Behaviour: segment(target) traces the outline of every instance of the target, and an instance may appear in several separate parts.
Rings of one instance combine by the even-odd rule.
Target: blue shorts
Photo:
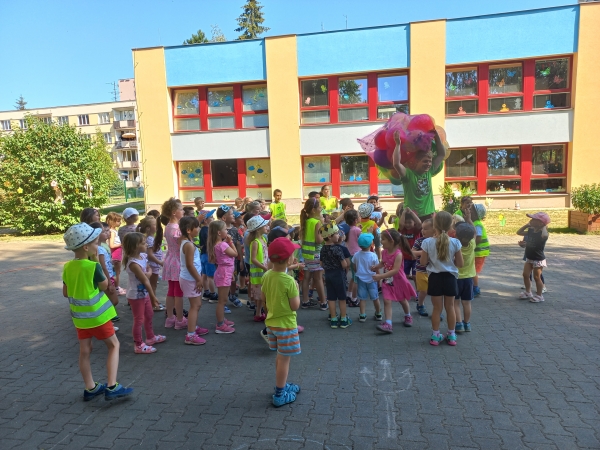
[[[213,278],[216,270],[216,265],[209,262],[208,254],[201,254],[201,267],[202,273],[207,275],[207,276]]]
[[[474,299],[473,292],[473,278],[466,278],[457,280],[458,290],[458,295],[454,298],[466,301],[470,301]]]
[[[416,265],[417,261],[416,260],[412,260],[404,259],[403,262],[403,269],[406,276],[410,276],[416,273]]]
[[[358,279],[357,280],[358,291],[357,292],[359,300],[379,300],[378,286],[376,282],[374,281],[368,283]]]
[[[297,355],[301,353],[299,336],[297,328],[292,329],[273,327],[267,326],[267,332],[270,350],[274,351],[276,350],[278,354],[285,356],[290,356]]]

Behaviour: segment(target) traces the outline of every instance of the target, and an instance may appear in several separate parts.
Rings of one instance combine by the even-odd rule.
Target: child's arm
[[[408,206],[407,208],[403,208],[403,210],[401,215],[399,219],[399,230],[403,230],[405,221],[406,217],[406,213],[407,214],[409,210]]]
[[[109,246],[111,249],[115,249],[121,247],[121,244],[117,244],[113,241],[115,241],[115,236],[117,236],[117,234],[116,230],[112,230],[111,228],[110,233],[109,242]]]
[[[108,271],[105,263],[105,259],[104,255],[99,253],[98,256],[99,262],[102,268],[104,274],[107,280],[110,280],[110,275]],[[107,283],[108,285],[106,291],[106,292],[111,293],[115,290],[114,285],[113,287],[112,283]]]
[[[198,292],[202,292],[202,278],[196,269],[194,264],[195,246],[190,242],[191,245],[187,245],[187,243],[184,245],[183,250],[185,257],[186,268],[190,274],[196,282],[196,289]]]
[[[415,228],[420,230],[422,227],[422,223],[418,216],[414,211],[409,208],[407,208],[409,212],[412,216],[415,223],[414,229]]]
[[[63,281],[63,287],[62,291],[63,295],[65,298],[68,297],[68,292],[66,284],[65,285]]]
[[[130,270],[133,272],[136,277],[145,287],[148,293],[150,298],[153,303],[157,303],[159,299],[157,299],[150,283],[145,273],[142,269],[140,265],[132,262],[129,265]]]
[[[322,243],[323,242],[323,238],[319,231],[320,228],[322,224],[322,220],[319,219],[317,223],[315,225],[315,231],[314,229],[315,237],[315,242],[317,245]]]
[[[400,270],[402,266],[402,255],[400,252],[396,257],[394,261],[394,265],[390,271],[379,274],[373,276],[373,280],[375,281],[379,281],[386,278],[392,277],[397,274]]]
[[[147,255],[148,261],[150,261],[161,266],[163,266],[163,262],[158,259],[155,255],[153,250],[152,247],[148,246],[146,251]]]
[[[455,253],[454,258],[454,263],[457,268],[462,268],[464,265],[464,261],[462,253],[460,249]]]
[[[228,244],[228,248],[224,251],[227,256],[233,257],[237,257],[238,253],[232,241],[231,235],[227,235],[225,242]]]
[[[427,266],[427,265],[429,261],[428,256],[428,254],[425,250],[421,250],[420,261],[420,265],[423,266]]]
[[[530,223],[527,223],[527,224],[521,227],[516,233],[517,235],[522,236],[526,236],[527,234],[526,230],[531,227]]]
[[[371,266],[371,270],[374,272],[378,272],[380,269],[384,267],[384,266],[383,262],[381,262],[376,265]]]
[[[433,171],[437,170],[437,169],[444,160],[446,153],[446,149],[443,144],[435,127],[432,131],[434,134],[434,138],[436,146],[437,154],[433,160],[432,167]]]
[[[259,243],[255,241],[253,241],[250,248],[251,252],[251,260],[252,264],[263,269],[264,270],[269,270],[269,268],[262,263],[257,260],[257,252]]]
[[[404,178],[406,175],[406,168],[401,164],[400,141],[399,132],[395,130],[394,135],[394,140],[396,144],[393,154],[393,166],[400,176],[400,178]]]
[[[546,226],[544,226],[541,231],[542,237],[542,239],[548,239],[549,235],[548,231]]]
[[[289,298],[290,308],[292,311],[296,311],[299,309],[300,305],[300,299],[299,295],[294,296],[296,297]]]
[[[394,220],[397,216],[394,214],[393,214],[388,217],[388,224],[393,225]]]

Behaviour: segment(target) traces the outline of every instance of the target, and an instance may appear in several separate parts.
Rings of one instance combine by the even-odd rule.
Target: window
[[[57,121],[59,125],[68,125],[69,123],[68,116],[61,116],[57,118]]]
[[[138,160],[138,156],[137,151],[122,151],[121,153],[122,157],[122,161],[127,162],[137,162]]]
[[[562,108],[570,106],[570,81],[569,76],[570,62],[569,58],[558,58],[560,59],[542,60],[536,61],[535,68],[535,87],[533,105],[533,109],[543,109]]]
[[[49,125],[52,123],[52,118],[49,116],[41,116],[37,118],[42,122]]]
[[[203,87],[194,89],[180,90],[175,91],[173,108],[175,132],[196,131],[205,131],[229,129],[241,129],[264,128],[268,127],[268,101],[267,86],[263,85],[240,85],[213,87]]]
[[[453,150],[450,154],[445,163],[446,171],[446,177],[451,178],[456,178],[475,177],[476,173],[475,169],[476,167],[476,149],[462,149],[460,150]]]
[[[340,156],[340,198],[368,197],[370,192],[369,179],[369,157],[365,155],[358,156]]]
[[[112,142],[112,134],[110,133],[104,133],[103,135],[104,139],[107,144],[111,144]]]
[[[125,110],[121,111],[114,111],[114,120],[118,121],[121,120],[135,120],[135,117],[134,110]]]
[[[98,123],[101,124],[106,124],[110,123],[110,119],[108,111],[104,113],[99,113],[98,116]]]
[[[455,70],[453,69],[446,71],[446,84],[445,88],[446,96],[446,114],[449,115],[455,114],[460,115],[478,113],[478,72],[476,67],[468,67]]]
[[[11,129],[11,124],[10,120],[1,120],[0,123],[0,128],[4,131],[10,131]]]
[[[531,192],[566,192],[565,144],[553,145],[533,146],[532,151]]]
[[[371,73],[358,76],[334,76],[323,78],[300,80],[301,108],[301,124],[305,125],[325,123],[337,123],[367,121],[386,120],[394,113],[398,111],[408,113],[408,76],[404,74],[383,74]]]
[[[26,130],[28,129],[28,125],[26,119],[20,119],[19,121],[21,129]]]
[[[89,125],[89,116],[87,115],[79,115],[78,118],[78,123],[80,126],[85,125]]]

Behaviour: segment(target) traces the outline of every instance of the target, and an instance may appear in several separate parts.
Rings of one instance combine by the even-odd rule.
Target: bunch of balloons
[[[413,115],[408,115],[401,112],[396,112],[383,127],[358,140],[359,144],[376,165],[379,171],[395,185],[401,184],[400,176],[393,166],[393,157],[396,145],[394,137],[395,132],[399,133],[401,163],[412,170],[418,160],[418,152],[432,152],[435,158],[436,152],[433,130],[437,130],[440,139],[446,149],[445,159],[449,156],[450,151],[446,138],[446,134],[443,128],[435,125],[434,119],[427,114]]]

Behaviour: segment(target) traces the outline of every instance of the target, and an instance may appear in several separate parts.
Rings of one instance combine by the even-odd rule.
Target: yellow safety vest
[[[265,272],[262,268],[253,264],[251,254],[250,256],[250,280],[251,284],[259,285],[262,284],[262,277]],[[254,242],[258,243],[257,244],[257,250],[256,259],[263,264],[265,263],[265,256],[263,251],[263,247],[266,243],[265,239],[265,235],[260,236],[262,237],[256,239],[251,243],[250,248],[251,252],[251,247]]]
[[[489,241],[487,235],[486,229],[481,220],[473,221],[474,226],[479,226],[482,228],[482,232],[481,241],[476,244],[475,253],[475,257],[487,257],[490,253],[490,246]]]
[[[302,255],[305,260],[315,260],[316,246],[315,226],[319,221],[314,218],[308,218],[305,225],[304,236],[302,240]]]

